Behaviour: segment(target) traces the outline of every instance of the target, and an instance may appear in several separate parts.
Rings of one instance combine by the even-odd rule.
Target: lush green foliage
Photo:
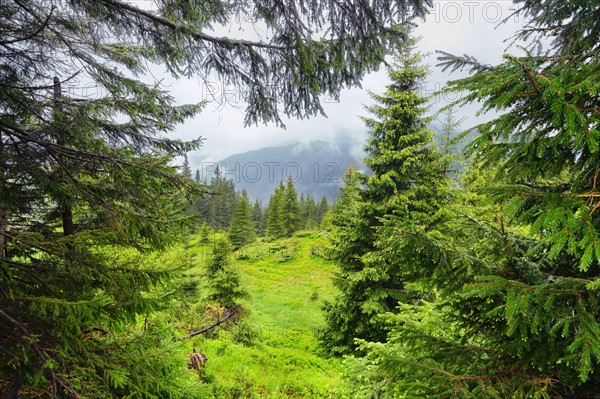
[[[419,85],[427,74],[425,68],[418,65],[420,57],[408,50],[400,56],[397,68],[388,72],[391,80],[384,95],[371,94],[378,104],[368,109],[377,119],[365,118],[370,134],[365,162],[373,174],[368,176],[352,169],[347,174],[342,196],[333,211],[334,258],[340,266],[340,274],[336,279],[336,285],[342,293],[334,302],[326,306],[328,326],[323,335],[323,344],[334,353],[346,353],[355,346],[354,339],[359,338],[374,341],[385,341],[387,331],[378,315],[389,311],[394,312],[400,303],[415,300],[414,295],[405,285],[407,267],[420,268],[397,251],[390,255],[378,248],[390,242],[397,246],[395,235],[382,235],[383,218],[387,215],[406,225],[398,229],[414,228],[416,224],[434,223],[448,195],[448,184],[444,173],[447,163],[433,146],[433,134],[426,126],[428,119],[424,116],[426,100],[419,93]]]
[[[353,388],[355,397],[576,398],[598,398],[600,351],[598,276],[599,267],[597,197],[599,107],[598,2],[552,1],[544,2],[515,1],[531,22],[520,35],[550,36],[550,49],[518,56],[507,55],[499,66],[483,66],[468,58],[443,55],[444,64],[451,68],[470,67],[471,77],[451,82],[448,90],[466,91],[466,96],[457,103],[479,101],[485,111],[496,111],[498,116],[476,127],[477,136],[470,147],[472,170],[461,177],[462,186],[454,189],[453,201],[446,209],[444,217],[411,230],[405,228],[407,220],[388,215],[382,231],[382,251],[412,266],[406,269],[405,281],[416,288],[432,290],[438,295],[429,302],[403,305],[397,314],[381,316],[391,327],[387,343],[360,343],[367,356],[348,360],[349,381],[356,381]]]
[[[341,362],[337,359],[328,359],[318,355],[316,333],[324,321],[320,309],[323,300],[330,299],[335,295],[331,280],[335,267],[332,263],[314,254],[313,248],[329,245],[326,237],[312,232],[286,239],[267,242],[261,239],[250,245],[242,248],[234,253],[235,265],[240,271],[242,286],[250,295],[240,303],[248,312],[242,322],[223,324],[211,334],[193,337],[188,344],[189,352],[192,347],[201,348],[208,357],[200,387],[207,397],[222,398],[262,398],[267,397],[288,398],[326,398],[341,397],[342,388],[341,373]],[[206,259],[214,249],[212,244],[191,243],[189,251],[196,254],[196,267],[191,272],[198,276],[206,273]],[[206,303],[200,299],[197,306],[192,306],[186,316],[179,319],[193,320],[195,314],[196,320],[193,326],[185,326],[188,332],[213,323],[211,318],[202,319],[202,310]]]
[[[230,228],[233,221],[236,210],[239,195],[236,193],[235,184],[232,180],[229,180],[222,176],[218,166],[215,171],[215,175],[207,185],[208,193],[204,196],[196,201],[196,210],[204,224],[205,222],[217,231],[226,231]],[[196,181],[201,184],[206,182]]]
[[[266,219],[266,237],[281,238],[290,237],[308,223],[314,226],[317,222],[318,218],[317,211],[314,206],[314,199],[309,196],[302,203],[298,200],[298,196],[292,178],[288,177],[287,183],[280,182],[270,199],[265,213]],[[323,207],[328,208],[327,201],[325,200]],[[311,201],[313,205],[311,213],[310,206]]]
[[[280,223],[283,227],[283,235],[286,237],[290,237],[295,231],[299,230],[302,224],[300,204],[298,200],[298,196],[291,176],[288,176],[286,187],[281,199],[282,203],[279,209],[279,215]]]
[[[206,299],[210,302],[217,302],[219,306],[223,308],[228,312],[239,311],[239,300],[247,296],[247,292],[242,287],[238,270],[232,262],[232,253],[231,244],[225,239],[219,239],[214,242],[212,254],[206,264],[204,279],[206,282]]]
[[[251,242],[258,236],[265,236],[273,238],[291,237],[293,233],[301,229],[317,229],[330,206],[324,196],[317,205],[311,196],[302,194],[299,202],[293,179],[289,178],[285,184],[281,181],[275,188],[266,209],[257,199],[252,207],[249,202],[246,191],[236,192],[235,182],[221,177],[219,168],[216,168],[215,176],[207,187],[209,194],[197,200],[195,206],[202,222],[218,231],[227,231],[235,250]]]
[[[329,205],[326,198],[324,196],[317,205],[313,196],[301,194],[299,203],[301,212],[300,217],[302,222],[301,229],[311,230],[319,228],[320,225],[326,213],[329,209]]]
[[[235,250],[249,243],[253,242],[256,238],[256,224],[254,220],[254,210],[248,199],[247,191],[243,190],[242,193],[237,201],[232,223],[229,233],[229,238]]]
[[[287,116],[304,117],[322,112],[319,95],[326,94],[337,97],[343,87],[357,85],[366,72],[378,67],[388,50],[402,46],[402,34],[394,27],[408,14],[425,14],[423,0],[358,3],[343,1],[334,3],[277,1],[255,2],[222,1],[200,2],[179,0],[152,2],[153,10],[142,9],[134,3],[117,0],[80,1],[72,0],[3,1],[0,11],[0,294],[0,391],[2,396],[91,397],[193,397],[176,383],[177,362],[168,356],[160,357],[155,350],[168,333],[138,331],[139,317],[152,315],[164,303],[173,272],[159,263],[146,264],[121,257],[133,249],[149,252],[165,249],[185,233],[187,197],[194,197],[201,189],[191,181],[188,169],[182,177],[168,164],[172,159],[198,147],[201,141],[183,142],[167,137],[178,125],[199,112],[202,104],[174,105],[173,98],[156,83],[143,83],[149,65],[161,64],[174,76],[218,76],[247,95],[246,124],[273,121],[282,125],[279,109]],[[239,14],[263,22],[272,41],[257,42],[212,36],[205,32],[215,24],[227,24]],[[314,29],[328,31],[327,39],[313,41]],[[105,337],[87,337],[89,331],[106,331]],[[97,88],[91,96],[82,86]]]

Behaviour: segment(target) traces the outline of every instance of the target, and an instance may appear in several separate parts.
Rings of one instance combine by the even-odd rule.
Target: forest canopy
[[[66,397],[179,397],[180,368],[175,358],[157,356],[156,346],[168,346],[160,329],[139,330],[138,321],[163,307],[179,264],[142,262],[139,256],[163,249],[185,236],[190,219],[184,211],[204,189],[178,172],[171,161],[201,146],[201,138],[186,142],[172,137],[174,128],[201,111],[203,104],[177,104],[158,82],[147,80],[148,65],[160,65],[175,77],[218,75],[226,83],[248,92],[245,125],[266,122],[282,125],[281,114],[301,118],[323,113],[319,97],[324,94],[337,98],[344,87],[356,86],[367,72],[379,67],[388,51],[402,46],[404,35],[398,27],[407,17],[426,13],[426,1],[335,2],[291,1],[158,1],[150,11],[133,2],[114,0],[3,0],[0,10],[0,263],[0,388],[3,397],[31,396]],[[212,26],[226,24],[240,13],[250,13],[251,18],[265,24],[271,34],[268,42],[216,37],[209,33]],[[97,95],[85,96],[67,85],[77,81],[97,87]],[[317,30],[325,35],[321,40],[312,39]],[[135,354],[144,353],[144,362]]]

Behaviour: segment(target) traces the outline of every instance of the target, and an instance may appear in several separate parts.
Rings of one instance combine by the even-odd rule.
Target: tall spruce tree
[[[420,86],[427,73],[425,67],[419,65],[420,56],[413,53],[410,45],[398,58],[396,66],[389,71],[390,82],[384,95],[370,94],[377,104],[368,108],[375,118],[364,118],[369,132],[365,163],[372,172],[370,176],[356,171],[350,171],[346,179],[347,187],[334,209],[333,224],[334,257],[341,270],[335,282],[340,291],[336,301],[325,306],[327,326],[322,335],[323,344],[334,353],[346,353],[355,347],[354,339],[358,338],[373,341],[385,341],[387,333],[384,322],[379,316],[387,312],[395,312],[400,303],[414,299],[415,295],[405,286],[405,264],[379,249],[381,237],[379,229],[385,216],[395,214],[413,224],[418,216],[424,219],[431,218],[447,193],[443,172],[444,160],[433,145],[433,133],[426,127],[431,118],[425,117],[427,100],[420,93]]]
[[[194,2],[184,1],[154,2],[151,11],[121,0],[76,1],[72,0],[3,1],[0,13],[0,139],[0,278],[2,299],[0,313],[0,392],[3,397],[35,396],[58,397],[180,397],[183,391],[177,384],[180,367],[155,347],[166,341],[146,334],[127,334],[135,325],[136,315],[148,314],[163,302],[154,288],[170,278],[157,266],[141,268],[134,262],[125,264],[106,246],[159,250],[172,242],[181,226],[182,192],[192,193],[196,188],[167,165],[172,159],[198,147],[199,140],[187,143],[167,138],[176,125],[200,111],[200,105],[173,105],[173,100],[158,84],[141,82],[149,64],[162,64],[174,77],[217,74],[241,91],[248,93],[245,124],[273,121],[282,124],[278,109],[290,116],[304,117],[323,112],[318,97],[325,93],[338,97],[341,88],[358,84],[365,73],[380,65],[388,49],[402,47],[402,33],[394,28],[408,14],[424,15],[426,3],[422,0],[404,1],[315,3],[283,1],[251,2]],[[266,24],[271,42],[258,42],[210,35],[207,31],[213,24],[226,24],[241,13]],[[84,335],[94,327],[111,333],[101,339]],[[313,40],[315,30],[327,29],[329,36],[323,40]],[[97,89],[95,94],[83,93],[89,82]],[[71,84],[67,95],[57,86]]]
[[[364,356],[348,360],[346,364],[352,396],[370,398],[390,396],[428,398],[467,397],[485,398],[526,397],[554,397],[546,395],[553,380],[535,374],[540,370],[523,366],[516,355],[513,334],[523,338],[522,333],[510,329],[503,321],[502,296],[481,294],[493,289],[498,281],[481,282],[481,278],[495,273],[503,278],[535,279],[544,277],[537,271],[538,264],[547,262],[543,253],[518,225],[514,225],[499,205],[492,203],[485,189],[496,172],[477,163],[471,163],[469,172],[461,176],[462,187],[453,186],[451,202],[442,205],[434,218],[404,218],[399,215],[388,215],[380,231],[380,249],[404,265],[404,281],[412,290],[425,293],[418,302],[402,304],[399,311],[382,315],[390,329],[386,343],[360,341],[360,349]],[[541,335],[523,340],[523,346],[536,345],[545,338]],[[547,342],[547,354],[555,351],[554,343]],[[523,308],[515,307],[511,311],[520,312]]]
[[[297,193],[293,180],[289,175],[284,190],[280,199],[281,203],[279,210],[280,225],[284,228],[282,233],[284,237],[291,237],[293,233],[300,229],[302,224],[301,215],[301,211]]]
[[[520,385],[524,391],[558,397],[595,397],[600,380],[596,372],[600,363],[600,325],[597,314],[600,304],[598,272],[600,268],[600,223],[597,182],[599,158],[600,116],[599,78],[600,72],[600,1],[553,1],[543,3],[516,1],[520,14],[527,17],[528,24],[518,35],[531,39],[532,33],[538,44],[522,56],[505,55],[502,64],[492,66],[479,64],[472,60],[444,54],[442,60],[447,68],[469,68],[472,76],[449,83],[449,90],[464,90],[467,94],[458,104],[480,101],[484,110],[497,111],[499,116],[474,128],[478,134],[471,148],[474,158],[486,165],[499,165],[491,193],[534,243],[525,256],[515,257],[511,246],[505,261],[511,269],[479,278],[479,291],[470,292],[478,302],[494,301],[493,311],[501,317],[492,320],[480,316],[479,323],[471,318],[466,319],[473,331],[494,322],[498,329],[486,335],[488,339],[501,343],[497,357],[512,358],[512,363],[489,364],[483,375],[493,375],[511,370],[522,375]],[[501,376],[491,380],[499,387],[507,378]],[[469,314],[468,305],[460,314]],[[542,37],[547,45],[539,45]]]
[[[181,174],[191,180],[193,178],[192,174],[192,170],[190,166],[187,154],[188,153],[184,154],[184,162],[181,169]]]
[[[233,219],[229,233],[229,239],[232,244],[234,249],[237,249],[249,243],[252,243],[256,238],[256,234],[255,223],[253,219],[253,208],[249,200],[246,190],[243,190],[238,200],[233,217]]]
[[[447,231],[453,236],[427,247],[446,271],[459,271],[445,278],[464,283],[443,294],[445,300],[440,305],[406,309],[405,317],[390,321],[394,326],[389,345],[367,344],[368,358],[352,363],[353,377],[363,383],[356,396],[372,397],[409,395],[413,397],[558,398],[598,398],[600,351],[598,273],[600,269],[598,199],[597,185],[600,114],[599,84],[600,2],[552,1],[546,2],[514,1],[519,7],[518,13],[528,18],[528,24],[519,34],[536,40],[536,49],[521,56],[505,55],[503,63],[493,66],[479,64],[471,58],[444,54],[442,60],[448,68],[469,68],[472,76],[449,83],[449,90],[466,91],[466,96],[457,103],[482,102],[484,111],[495,111],[497,116],[473,129],[477,133],[470,150],[476,170],[463,180],[470,185],[481,172],[491,170],[482,184],[497,207],[491,214],[476,212],[479,192],[468,190],[460,213],[468,217]],[[441,276],[434,281],[437,287],[444,288]]]
[[[319,226],[319,222],[317,216],[317,211],[315,202],[311,195],[307,195],[306,197],[302,196],[300,201],[301,215],[302,224],[301,228],[306,229],[314,229]]]
[[[282,180],[280,181],[270,198],[265,214],[266,218],[266,236],[273,238],[281,238],[285,237],[285,228],[282,218],[283,212],[282,210],[285,193],[285,187]]]
[[[233,180],[229,180],[224,178],[215,179],[213,183],[213,195],[210,202],[210,206],[212,218],[211,225],[218,230],[227,231],[230,227],[233,220],[237,202],[238,200]]]
[[[253,206],[253,214],[252,219],[254,223],[257,235],[262,236],[264,233],[264,225],[263,221],[264,217],[264,212],[262,204],[257,198]]]
[[[316,213],[315,217],[319,224],[321,223],[326,214],[330,208],[330,206],[325,196],[323,196],[316,207]]]

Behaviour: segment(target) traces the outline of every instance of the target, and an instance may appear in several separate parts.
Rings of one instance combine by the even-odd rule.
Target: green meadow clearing
[[[316,334],[323,322],[321,308],[323,301],[332,299],[335,294],[332,279],[335,273],[335,266],[326,259],[327,238],[316,232],[301,232],[288,239],[269,242],[260,240],[235,252],[235,263],[241,274],[243,286],[250,296],[241,303],[247,311],[241,322],[226,324],[189,340],[186,349],[202,349],[208,358],[203,374],[199,379],[206,393],[217,398],[328,398],[341,397],[341,362],[337,359],[326,358],[319,350]],[[191,268],[188,274],[190,279],[201,279],[205,262],[210,256],[213,240],[201,245],[199,237],[193,237],[186,249],[193,255]],[[198,301],[195,312],[206,311],[201,285],[196,293]],[[187,328],[197,329],[204,326],[191,324]]]

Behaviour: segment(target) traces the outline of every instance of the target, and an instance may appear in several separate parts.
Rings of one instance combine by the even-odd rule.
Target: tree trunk
[[[61,208],[61,212],[64,236],[72,235],[74,232],[72,209],[68,198],[64,197],[59,199],[59,204]],[[62,98],[62,92],[60,79],[55,76],[54,79],[54,91],[55,123],[56,121],[56,116],[61,113],[60,105],[60,101]],[[65,145],[64,132],[58,130],[56,137],[57,144],[62,146]]]
[[[0,258],[6,257],[6,241],[7,223],[6,204],[4,203],[5,193],[5,169],[4,150],[4,146],[2,134],[0,132]]]

